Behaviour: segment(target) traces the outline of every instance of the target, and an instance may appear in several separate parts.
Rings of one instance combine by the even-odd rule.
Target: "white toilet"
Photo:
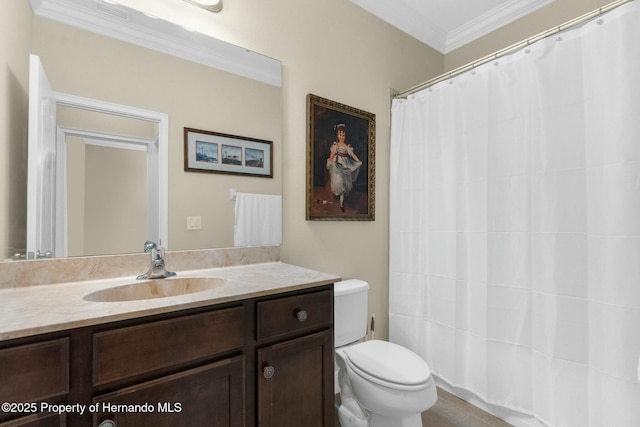
[[[368,283],[355,279],[334,283],[334,331],[336,378],[336,393],[339,386],[341,405],[338,412],[341,427],[422,427],[421,413],[434,405],[437,399],[436,387],[428,365],[420,356],[401,346],[389,342],[377,340],[363,341],[367,331],[367,323]]]

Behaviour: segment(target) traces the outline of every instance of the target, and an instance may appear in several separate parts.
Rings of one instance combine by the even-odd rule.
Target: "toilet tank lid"
[[[334,296],[338,296],[350,294],[365,291],[369,289],[369,284],[365,281],[357,279],[349,279],[334,283]]]

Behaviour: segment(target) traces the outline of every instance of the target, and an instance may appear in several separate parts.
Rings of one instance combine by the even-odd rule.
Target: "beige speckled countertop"
[[[135,276],[71,282],[61,284],[28,286],[4,289],[0,289],[0,340],[4,340],[133,318],[233,301],[330,284],[340,280],[340,277],[280,262],[266,262],[254,264],[178,272],[178,277],[200,277],[209,276],[225,278],[225,285],[213,289],[179,296],[120,302],[93,302],[82,299],[85,295],[99,290],[136,282]]]

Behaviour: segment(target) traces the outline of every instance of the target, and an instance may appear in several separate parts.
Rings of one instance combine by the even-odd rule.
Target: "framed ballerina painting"
[[[306,220],[338,220],[371,221],[375,220],[375,115],[362,110],[338,103],[312,94],[307,94],[307,187]]]

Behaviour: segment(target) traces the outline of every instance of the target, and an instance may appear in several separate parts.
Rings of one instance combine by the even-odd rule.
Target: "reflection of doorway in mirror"
[[[80,256],[104,254],[130,253],[140,251],[140,242],[146,241],[147,219],[147,151],[143,146],[115,140],[102,140],[98,141],[69,134],[66,138],[67,210],[67,256]]]
[[[56,106],[55,135],[53,141],[55,145],[54,156],[49,162],[55,165],[54,191],[47,194],[45,199],[55,199],[54,208],[47,213],[54,228],[48,232],[55,234],[55,257],[98,255],[139,252],[141,241],[150,240],[168,246],[168,114],[61,93],[55,93],[53,100]],[[81,138],[83,149],[75,157],[81,159],[81,172],[69,172],[73,166],[67,157],[67,142],[71,137]],[[68,173],[73,176],[73,184],[81,183],[82,192],[80,197],[72,196],[72,200],[83,200],[69,217],[67,198],[69,178]],[[41,204],[36,200],[27,204],[27,211],[42,212]],[[70,229],[74,236],[70,250],[68,233]],[[115,235],[126,236],[126,241],[117,239]],[[124,155],[126,151],[137,151],[141,153]],[[128,217],[125,212],[134,212],[134,217]],[[134,163],[130,171],[126,165]],[[108,158],[115,159],[109,165]]]
[[[59,104],[57,111],[58,146],[59,160],[57,175],[63,182],[58,191],[56,204],[63,207],[57,211],[64,219],[60,225],[64,230],[64,248],[57,251],[57,256],[84,256],[139,252],[141,243],[151,238],[147,235],[151,232],[150,215],[155,215],[146,206],[157,206],[157,184],[154,180],[154,167],[147,167],[158,162],[158,123],[133,117],[123,117],[111,112],[99,112]]]
[[[39,56],[30,55],[29,135],[29,154],[27,208],[27,258],[40,257],[39,244],[32,236],[44,235],[50,237],[54,250],[46,249],[45,256],[68,257],[67,176],[66,135],[75,132],[77,136],[92,136],[94,145],[105,147],[111,142],[121,149],[125,146],[145,150],[145,167],[140,167],[146,177],[145,195],[139,198],[145,201],[144,208],[139,208],[146,216],[146,224],[132,226],[145,232],[140,241],[151,240],[168,248],[168,114],[54,91],[46,78],[39,78],[45,75]],[[84,242],[91,241],[90,255],[101,255],[115,253],[139,252],[140,248],[111,246],[104,237],[102,221],[95,221],[99,236],[91,236],[83,229]],[[104,190],[95,190],[90,193],[98,198],[89,207],[102,206],[94,211],[123,213],[124,205],[121,199],[104,204]],[[33,174],[42,169],[42,156],[52,172],[49,180]],[[102,185],[113,183],[115,175],[104,173],[97,178]],[[134,222],[125,219],[117,226],[125,233]],[[47,131],[39,131],[42,127],[40,117],[46,117]],[[118,177],[123,175],[122,166],[112,165],[111,169],[117,169]],[[42,91],[41,85],[46,90],[47,96],[38,96]],[[130,186],[126,179],[121,191]],[[48,112],[43,106],[52,106]],[[93,169],[98,167],[86,167],[85,171]]]

